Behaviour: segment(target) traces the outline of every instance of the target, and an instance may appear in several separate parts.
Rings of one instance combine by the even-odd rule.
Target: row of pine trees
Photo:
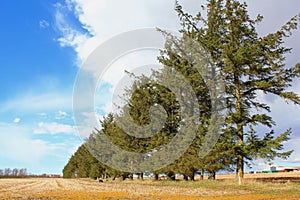
[[[123,129],[118,126],[118,115],[110,113],[101,122],[101,129],[96,129],[85,142],[70,159],[63,171],[64,177],[98,177],[105,176],[114,177],[119,176],[126,177],[134,174],[153,173],[157,179],[158,174],[165,174],[172,179],[177,174],[182,174],[185,179],[193,180],[196,172],[202,174],[207,171],[212,179],[219,170],[228,170],[235,171],[240,181],[243,177],[245,164],[251,166],[251,161],[260,158],[270,161],[277,157],[287,159],[293,151],[284,151],[282,143],[289,139],[291,132],[290,128],[282,133],[274,133],[275,123],[270,115],[271,107],[258,99],[259,95],[274,95],[292,103],[300,104],[300,97],[290,90],[293,80],[300,76],[300,64],[293,66],[285,66],[285,55],[292,50],[284,46],[284,39],[290,36],[298,24],[300,15],[296,15],[278,31],[262,36],[257,33],[256,25],[264,19],[259,15],[255,20],[249,17],[246,4],[236,0],[207,0],[207,4],[201,7],[201,11],[195,15],[186,14],[180,4],[176,3],[176,9],[181,23],[180,38],[171,35],[166,32],[160,30],[167,39],[165,46],[157,60],[165,67],[160,71],[153,71],[151,77],[130,75],[135,81],[132,88],[128,88],[123,97],[127,104],[126,109],[135,123],[141,127],[151,123],[151,117],[149,113],[152,105],[161,105],[165,110],[167,118],[159,132],[153,136],[140,138],[129,135]],[[189,130],[194,137],[188,148],[171,163],[159,169],[152,171],[141,171],[135,170],[124,172],[115,169],[99,161],[99,156],[109,156],[96,147],[97,140],[103,136],[107,137],[112,143],[126,151],[144,154],[143,153],[159,151],[170,142],[175,135],[182,130],[183,123],[183,110],[180,100],[187,97],[186,91],[180,91],[181,98],[169,88],[159,83],[166,82],[175,86],[181,83],[167,78],[166,74],[175,71],[184,76],[193,90],[197,100],[198,105],[184,105],[193,107],[200,114],[196,124],[197,130]],[[218,137],[211,150],[200,156],[206,139],[210,131],[216,131]],[[211,129],[213,114],[212,110],[222,116],[223,121],[219,129]],[[117,154],[111,158],[121,163],[130,162],[121,154]],[[206,64],[206,70],[199,71],[199,65]],[[263,133],[259,130],[268,130]],[[217,83],[220,79],[222,84]]]

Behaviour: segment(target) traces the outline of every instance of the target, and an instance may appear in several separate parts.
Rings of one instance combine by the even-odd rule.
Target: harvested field
[[[241,199],[292,199],[300,199],[300,182],[290,182],[290,181],[278,183],[261,182],[247,177],[243,186],[237,186],[235,180],[230,179],[227,175],[220,181],[211,181],[207,180],[191,182],[192,181],[153,181],[149,180],[141,181],[126,181],[122,182],[116,181],[115,182],[109,181],[102,183],[87,179],[72,179],[50,178],[7,179],[0,179],[0,199],[187,199]],[[292,172],[289,177],[285,174],[286,177],[291,178]],[[273,177],[266,175],[268,179]],[[259,178],[263,178],[264,174]],[[279,174],[275,175],[279,178]]]

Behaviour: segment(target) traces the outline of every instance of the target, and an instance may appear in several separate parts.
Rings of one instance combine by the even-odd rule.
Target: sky
[[[0,74],[0,168],[27,168],[29,172],[34,174],[49,173],[61,174],[64,166],[70,157],[82,142],[82,138],[78,136],[72,110],[73,92],[77,74],[90,54],[100,45],[115,35],[136,29],[157,27],[164,29],[177,31],[180,27],[175,10],[174,12],[174,0],[155,1],[151,0],[100,0],[96,1],[88,0],[50,0],[46,1],[34,0],[23,1],[19,0],[2,0],[0,8],[0,59],[1,63]],[[271,105],[272,115],[277,125],[274,129],[278,134],[290,127],[294,129],[291,140],[285,144],[286,149],[294,149],[295,151],[287,161],[275,160],[274,165],[300,165],[300,107],[291,104],[287,104],[282,100],[273,96],[267,96],[261,95],[260,98]],[[282,25],[295,15],[300,12],[298,0],[251,0],[247,0],[250,16],[254,17],[258,14],[264,15],[264,21],[258,25],[258,30],[261,35],[278,30]],[[155,57],[151,54],[148,58],[144,51],[140,53],[114,63],[115,67],[110,70],[104,80],[105,84],[98,92],[98,118],[111,111],[111,102],[113,89],[122,77],[124,63],[137,66],[142,57],[146,63]],[[296,29],[291,37],[286,40],[286,46],[294,48],[292,54],[287,55],[286,63],[288,67],[300,62],[300,31]],[[180,1],[183,6],[184,10],[190,13],[196,13],[206,1],[200,0]],[[292,89],[300,95],[300,80],[295,80]],[[254,165],[254,169],[266,169],[266,164],[258,160]]]

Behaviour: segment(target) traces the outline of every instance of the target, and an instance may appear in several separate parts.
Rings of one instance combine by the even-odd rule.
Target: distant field
[[[154,181],[150,180],[140,181],[135,180],[131,181],[128,180],[123,182],[117,181],[113,182],[109,181],[102,183],[87,179],[71,179],[49,178],[8,179],[0,179],[0,199],[90,199],[187,199],[234,199],[238,200],[251,199],[300,199],[300,173],[278,173],[274,174],[262,174],[246,175],[245,183],[241,186],[237,185],[235,180],[232,179],[233,175],[220,175],[216,177],[223,180],[213,181],[206,180],[193,182],[189,181]],[[258,181],[252,178],[267,178],[270,182],[265,182]]]

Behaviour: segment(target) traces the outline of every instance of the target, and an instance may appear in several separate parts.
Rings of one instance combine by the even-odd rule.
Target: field
[[[0,199],[74,199],[187,199],[225,199],[238,199],[242,200],[247,199],[300,199],[300,172],[296,173],[280,173],[272,174],[246,175],[243,186],[238,186],[231,175],[221,175],[217,176],[218,181],[211,181],[207,180],[191,182],[192,181],[154,181],[150,180],[140,181],[136,180],[132,181],[127,180],[123,182],[117,181],[109,181],[102,183],[88,179],[72,179],[50,178],[5,179],[0,179]]]

